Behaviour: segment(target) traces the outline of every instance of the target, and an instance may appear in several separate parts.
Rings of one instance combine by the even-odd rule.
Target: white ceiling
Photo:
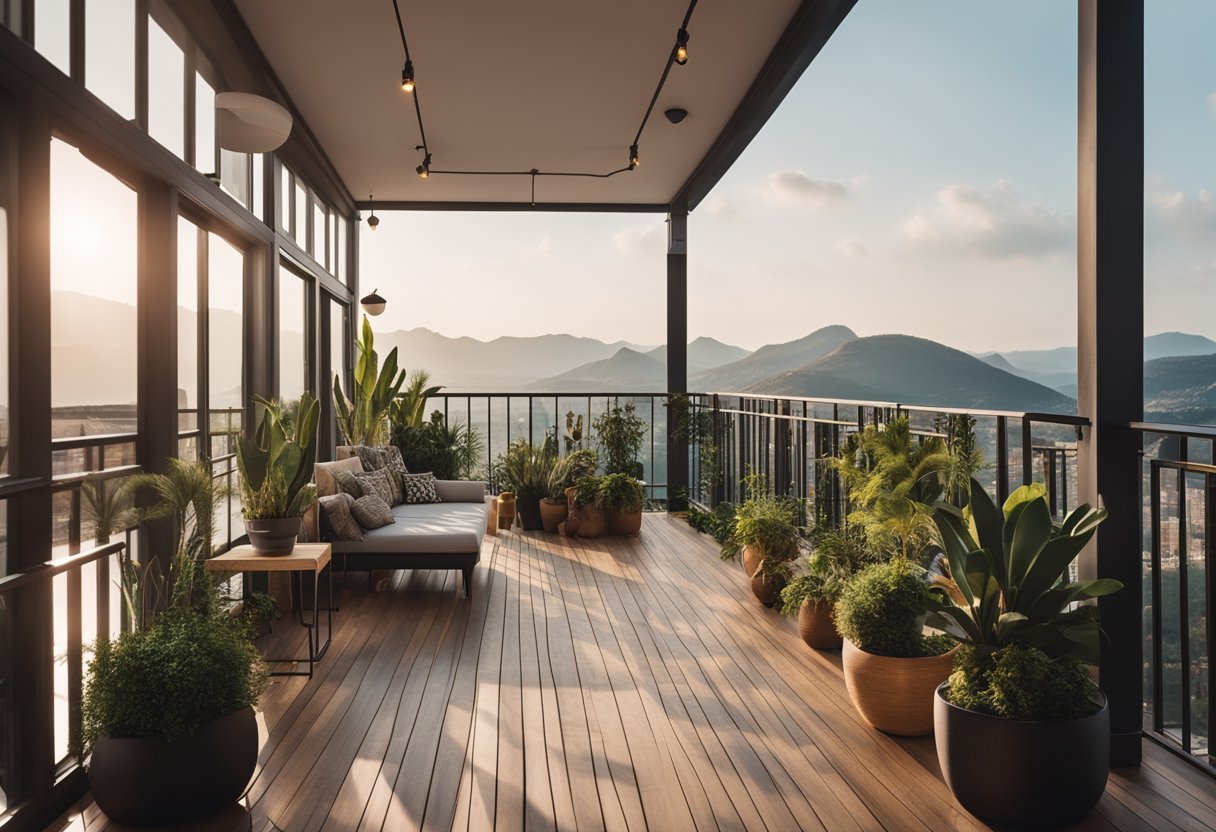
[[[627,164],[628,149],[660,75],[687,6],[684,0],[400,0],[434,169],[609,171]],[[399,88],[403,54],[391,0],[236,0],[237,6],[292,99],[356,199],[420,201],[528,202],[530,176],[435,176],[423,182],[414,172],[422,157],[412,100]],[[640,168],[610,179],[538,178],[536,202],[669,203],[722,131],[798,6],[797,0],[700,0],[690,23],[689,63],[674,67],[640,141]],[[671,125],[662,115],[668,107],[684,107],[690,114],[680,125]]]

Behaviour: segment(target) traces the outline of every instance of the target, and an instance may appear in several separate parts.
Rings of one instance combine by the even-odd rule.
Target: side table
[[[333,590],[330,543],[297,543],[289,555],[259,555],[248,545],[238,546],[205,562],[206,570],[213,572],[290,572],[292,580],[292,606],[298,622],[308,630],[308,654],[306,658],[265,658],[269,664],[284,663],[298,664],[307,662],[308,670],[271,671],[272,676],[313,676],[313,666],[327,653],[332,638]],[[321,610],[319,592],[322,573],[326,573],[330,605],[325,608],[327,616],[327,632],[323,645],[320,639],[319,614]],[[305,573],[311,573],[313,582],[311,623],[304,620],[302,582]]]

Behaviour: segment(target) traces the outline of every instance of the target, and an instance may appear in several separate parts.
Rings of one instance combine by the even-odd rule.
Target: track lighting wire
[[[605,179],[633,170],[635,166],[631,163],[619,168],[605,173],[569,171],[545,171],[537,169],[519,170],[465,170],[431,169],[429,165],[431,156],[426,136],[416,85],[412,94],[421,143],[416,149],[424,152],[424,165],[432,175],[507,176],[532,176],[533,205],[535,202],[535,180],[537,176],[594,178]],[[639,145],[641,137],[676,60],[677,43],[672,46],[657,85],[646,109],[634,138],[630,149]],[[392,0],[403,49],[407,61],[411,60],[398,0]],[[690,0],[679,30],[687,30],[698,0]]]

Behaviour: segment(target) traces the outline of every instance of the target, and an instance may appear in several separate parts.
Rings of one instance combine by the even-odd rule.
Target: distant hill
[[[797,370],[784,372],[748,386],[744,392],[816,397],[879,400],[918,404],[1024,411],[1067,413],[1075,412],[1075,402],[1053,390],[993,366],[966,353],[926,339],[902,335],[882,335],[851,340],[841,345],[834,351]]]
[[[526,390],[541,392],[577,392],[588,393],[600,391],[613,392],[662,392],[667,388],[666,362],[624,346],[608,359],[588,363],[556,376],[527,385]]]
[[[712,338],[702,336],[689,343],[687,356],[688,372],[692,376],[748,357],[751,353],[743,348],[727,344]],[[665,363],[667,359],[667,345],[662,345],[645,354]]]
[[[1211,424],[1216,412],[1216,354],[1211,355],[1165,357],[1147,361],[1144,368],[1144,395],[1146,415],[1155,420]]]
[[[689,385],[690,389],[707,392],[733,392],[780,373],[799,369],[828,354],[844,343],[857,338],[856,334],[846,326],[834,325],[819,329],[800,339],[785,343],[764,346],[744,358],[691,377]]]

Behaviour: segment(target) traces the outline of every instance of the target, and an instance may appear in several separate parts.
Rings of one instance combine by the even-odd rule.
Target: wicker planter
[[[833,650],[842,648],[843,640],[836,627],[832,615],[834,606],[831,602],[821,599],[813,603],[808,599],[801,604],[798,617],[798,629],[800,637],[809,646],[818,650]]]
[[[864,652],[846,639],[843,644],[843,668],[846,686],[855,708],[871,726],[888,733],[903,736],[919,736],[931,733],[934,725],[934,697],[937,687],[949,677],[957,647],[939,656],[911,658],[886,657]]]
[[[606,512],[606,527],[608,535],[628,536],[639,535],[642,521],[642,514],[641,510],[633,512],[623,512],[614,508],[608,508]]]
[[[582,506],[576,505],[575,500],[576,488],[572,487],[565,490],[568,504],[568,515],[565,524],[565,531],[567,535],[591,538],[602,536],[606,529],[606,519],[604,510],[600,507],[593,504]]]
[[[558,531],[558,526],[568,518],[568,503],[564,500],[553,500],[545,497],[540,504],[540,512],[542,525],[545,532],[554,533]]]
[[[235,803],[243,793],[255,770],[258,756],[258,730],[253,708],[245,708],[204,725],[194,735],[172,742],[159,738],[98,738],[89,769],[89,781],[94,800],[111,821],[129,826],[157,826],[186,823],[215,813]]]
[[[248,519],[243,522],[252,547],[258,555],[286,555],[292,552],[301,529],[302,518],[298,517],[284,518]]]

